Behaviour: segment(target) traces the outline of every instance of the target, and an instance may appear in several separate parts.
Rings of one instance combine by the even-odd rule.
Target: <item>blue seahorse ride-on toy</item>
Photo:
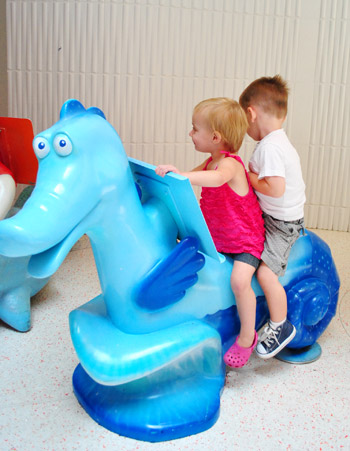
[[[56,271],[75,242],[85,233],[90,238],[102,290],[100,295],[70,313],[69,320],[72,340],[80,362],[73,375],[74,391],[80,403],[93,419],[108,429],[122,435],[151,442],[169,440],[201,432],[212,426],[219,417],[220,397],[226,378],[222,355],[239,332],[239,322],[230,283],[232,261],[217,253],[188,179],[174,174],[161,178],[156,175],[153,166],[127,157],[118,135],[98,108],[85,109],[77,100],[69,100],[63,105],[58,122],[35,137],[33,145],[39,161],[39,170],[35,189],[21,211],[14,217],[0,222],[0,253],[12,257],[31,255],[28,266],[31,276],[40,279],[48,278]],[[281,279],[287,293],[290,320],[295,324],[298,333],[288,347],[298,349],[313,346],[334,315],[338,298],[339,280],[328,246],[313,233],[308,232],[294,245],[286,275]],[[258,300],[256,327],[262,327],[268,315],[262,291],[255,278],[252,284]]]

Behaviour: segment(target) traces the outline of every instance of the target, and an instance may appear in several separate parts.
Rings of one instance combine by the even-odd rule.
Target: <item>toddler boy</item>
[[[255,351],[261,358],[266,359],[273,357],[285,347],[293,338],[296,332],[295,328],[287,319],[287,299],[285,291],[278,278],[285,274],[288,258],[291,248],[304,228],[304,221],[305,185],[303,180],[299,156],[282,128],[287,114],[288,92],[287,83],[278,75],[273,77],[262,77],[251,83],[243,92],[240,97],[239,102],[246,114],[249,126],[247,132],[249,136],[258,142],[249,163],[249,175],[251,183],[258,197],[263,214],[265,225],[265,241],[264,250],[261,256],[261,263],[257,271],[257,278],[266,298],[270,314],[270,319],[261,336]]]

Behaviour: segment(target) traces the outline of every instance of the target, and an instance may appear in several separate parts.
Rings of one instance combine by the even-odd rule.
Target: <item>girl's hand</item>
[[[158,165],[155,170],[155,171],[159,176],[163,177],[169,172],[173,172],[177,174],[180,174],[180,172],[175,166],[171,165]]]

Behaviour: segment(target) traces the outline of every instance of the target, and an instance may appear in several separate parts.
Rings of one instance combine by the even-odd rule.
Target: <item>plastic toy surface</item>
[[[13,258],[0,255],[0,319],[17,330],[24,332],[29,330],[31,322],[30,307],[30,298],[35,294],[47,283],[48,279],[40,280],[30,276],[27,269],[30,257],[28,256]],[[16,186],[12,173],[0,162],[0,220],[13,215],[19,210],[15,208],[10,209],[15,198]]]
[[[11,207],[15,197],[16,189],[16,184],[13,175],[9,169],[4,165],[0,161],[0,220],[4,218],[7,214]]]
[[[35,181],[38,164],[32,148],[33,133],[32,124],[28,119],[8,118],[0,117],[0,220],[12,216],[18,212],[18,202],[11,210],[16,192],[16,183],[34,183]],[[34,295],[47,283],[48,279],[39,279],[31,277],[27,270],[30,256],[23,256],[15,258],[0,255],[0,319],[17,330],[24,332],[29,330],[31,325],[30,298]]]
[[[80,403],[99,424],[119,434],[147,441],[164,441],[200,432],[214,424],[219,415],[220,395],[224,385],[225,369],[222,358],[223,350],[231,344],[239,329],[234,297],[230,287],[231,262],[217,253],[189,182],[179,175],[168,175],[163,179],[155,174],[153,166],[127,158],[120,139],[101,111],[95,108],[85,109],[78,101],[70,100],[63,105],[59,121],[34,139],[33,145],[39,160],[39,169],[36,188],[22,210],[14,217],[0,223],[0,254],[16,257],[30,254],[29,271],[34,278],[45,278],[54,273],[76,241],[85,233],[89,235],[101,284],[102,294],[69,314],[72,340],[80,362],[73,375],[74,391]],[[299,238],[293,250],[286,275],[282,280],[288,294],[290,320],[297,326],[297,334],[290,346],[301,348],[313,344],[327,326],[335,312],[339,286],[339,280],[328,246],[310,232]],[[261,289],[254,278],[253,287],[258,299],[257,328],[263,325],[267,318],[267,310]]]
[[[39,279],[31,276],[28,271],[28,265],[30,260],[30,256],[16,257],[7,257],[0,254],[0,319],[18,331],[23,332],[27,332],[31,326],[31,321],[30,298],[40,291],[48,282],[49,278]]]
[[[31,185],[35,184],[36,176],[38,169],[38,162],[32,149],[33,133],[32,123],[29,119],[21,118],[0,117],[0,162],[4,164],[11,172],[16,183],[26,184]]]

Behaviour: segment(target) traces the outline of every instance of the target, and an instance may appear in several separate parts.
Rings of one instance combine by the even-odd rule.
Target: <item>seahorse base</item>
[[[311,363],[317,360],[321,357],[322,351],[321,346],[316,342],[313,344],[299,349],[285,348],[279,353],[274,357],[277,359],[284,362],[292,364],[306,364]]]
[[[213,426],[219,417],[220,403],[220,396],[223,385],[223,377],[205,377],[194,374],[189,378],[182,378],[175,377],[171,380],[157,376],[155,381],[153,375],[119,386],[108,386],[99,384],[92,379],[79,363],[73,374],[73,386],[75,394],[79,402],[89,415],[99,424],[107,429],[120,435],[139,440],[151,442],[157,442],[171,440],[202,432]]]

